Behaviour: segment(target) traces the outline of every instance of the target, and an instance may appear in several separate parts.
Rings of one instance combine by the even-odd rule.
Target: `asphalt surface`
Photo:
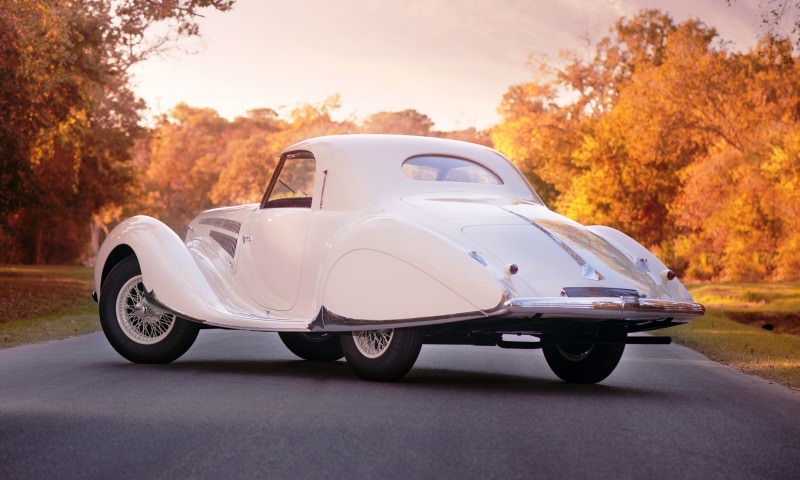
[[[166,478],[416,479],[421,478],[692,478],[715,479],[757,478],[800,479],[800,393],[736,372],[679,345],[628,346],[619,368],[601,385],[577,386],[560,383],[550,372],[540,352],[481,347],[425,346],[413,371],[398,384],[369,383],[353,377],[344,362],[322,365],[294,359],[275,334],[203,330],[191,350],[174,364],[159,366],[134,365],[120,358],[99,334],[0,351],[0,479],[33,478]]]

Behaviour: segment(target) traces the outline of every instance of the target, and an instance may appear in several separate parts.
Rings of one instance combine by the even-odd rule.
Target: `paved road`
[[[0,351],[0,478],[289,478],[296,479],[403,478],[704,478],[798,478],[800,467],[800,394],[722,367],[680,346],[629,346],[617,371],[600,386],[575,386],[559,383],[547,368],[541,353],[481,347],[426,346],[413,372],[400,384],[375,384],[353,378],[345,364],[317,365],[294,359],[273,334],[204,330],[187,356],[168,366],[130,365],[115,354],[100,334]]]

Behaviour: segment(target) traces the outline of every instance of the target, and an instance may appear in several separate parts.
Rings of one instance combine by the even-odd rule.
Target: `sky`
[[[745,50],[753,46],[763,29],[757,0],[734,0],[730,7],[725,0],[279,0],[238,0],[230,12],[207,11],[200,21],[201,39],[183,39],[170,53],[144,61],[132,68],[134,91],[148,103],[148,115],[164,114],[181,101],[197,107],[211,107],[230,120],[254,108],[271,108],[284,113],[301,102],[321,103],[329,96],[339,94],[342,106],[334,117],[360,120],[375,112],[414,109],[431,117],[437,130],[490,127],[499,120],[496,110],[509,86],[532,80],[531,55],[557,62],[561,51],[571,50],[588,57],[596,41],[606,35],[619,16],[631,16],[645,8],[657,8],[667,12],[678,22],[694,17],[715,28],[732,49]]]

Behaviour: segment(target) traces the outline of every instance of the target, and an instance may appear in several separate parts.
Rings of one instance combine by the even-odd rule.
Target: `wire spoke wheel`
[[[417,328],[402,328],[398,329],[384,329],[348,332],[340,335],[341,347],[348,364],[355,374],[364,379],[374,381],[395,381],[400,379],[411,369],[419,354],[424,339],[424,330]]]
[[[101,326],[112,347],[125,358],[136,363],[168,363],[178,358],[186,352],[196,339],[200,325],[152,305],[147,299],[142,273],[136,257],[130,256],[120,261],[108,274],[102,284],[99,299],[99,310]]]
[[[385,353],[391,344],[394,334],[394,329],[386,329],[382,330],[370,330],[353,332],[352,336],[356,347],[365,357],[374,359],[379,357]]]
[[[123,284],[117,296],[116,303],[116,317],[120,327],[127,337],[137,343],[144,345],[150,345],[158,343],[169,335],[175,324],[176,317],[153,306],[147,301],[141,275],[136,275]]]

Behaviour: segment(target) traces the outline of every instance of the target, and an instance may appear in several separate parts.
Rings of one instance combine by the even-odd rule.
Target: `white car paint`
[[[632,321],[667,319],[686,321],[704,313],[677,279],[669,280],[666,266],[630,237],[608,227],[584,227],[546,208],[514,165],[493,149],[465,142],[423,137],[380,135],[349,135],[314,138],[288,147],[284,152],[309,151],[316,160],[315,184],[310,208],[261,208],[258,204],[208,210],[192,220],[184,241],[155,218],[139,216],[124,221],[111,232],[98,253],[95,281],[97,292],[120,251],[133,251],[139,260],[146,289],[154,303],[191,320],[223,327],[269,331],[330,331],[433,324],[483,318],[542,317],[627,320]],[[403,161],[418,155],[443,155],[466,159],[490,169],[503,183],[492,185],[450,181],[426,181],[409,178],[402,172]],[[565,287],[582,288],[636,290],[636,298],[616,296],[562,297]],[[518,274],[510,274],[510,264],[518,266]]]

